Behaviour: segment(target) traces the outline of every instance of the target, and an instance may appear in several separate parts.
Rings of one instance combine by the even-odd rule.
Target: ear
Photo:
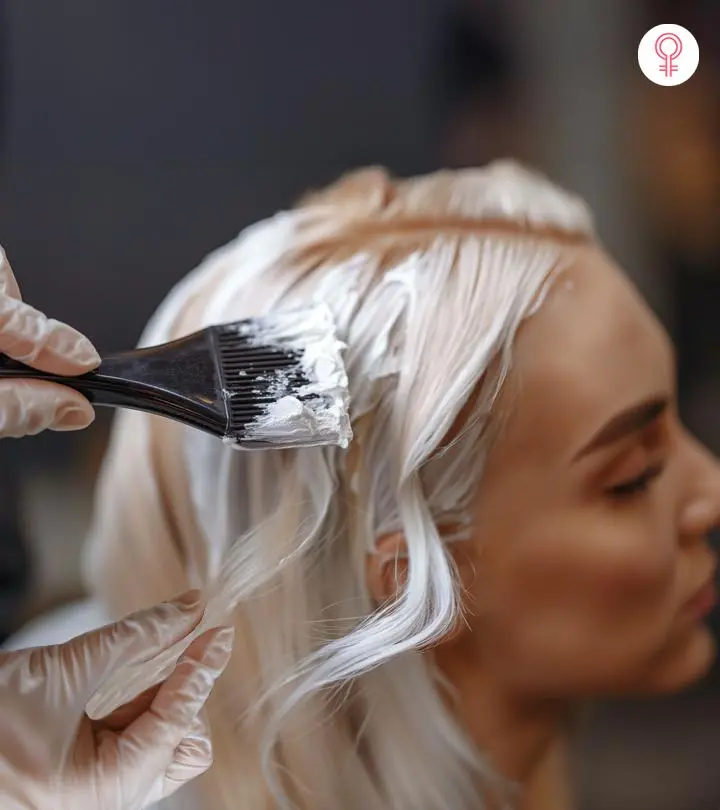
[[[366,555],[366,583],[371,596],[377,604],[382,604],[397,597],[407,581],[408,563],[407,544],[403,532],[382,535],[375,543],[375,550]]]

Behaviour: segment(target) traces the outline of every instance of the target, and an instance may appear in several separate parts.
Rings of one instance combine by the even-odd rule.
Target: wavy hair
[[[510,162],[398,181],[379,168],[356,172],[290,210],[251,227],[209,257],[171,293],[145,332],[144,343],[157,343],[204,326],[322,299],[330,306],[346,349],[354,439],[349,451],[327,448],[240,453],[205,435],[137,413],[119,418],[101,483],[90,554],[90,580],[94,590],[119,614],[159,599],[182,586],[201,585],[210,598],[203,626],[234,622],[238,635],[233,659],[210,703],[216,763],[204,780],[202,805],[218,810],[419,810],[476,810],[481,792],[495,778],[448,709],[448,695],[426,649],[445,637],[462,615],[462,599],[447,543],[463,541],[468,529],[468,504],[481,481],[484,463],[500,422],[493,403],[511,366],[513,339],[520,325],[540,304],[570,246],[592,239],[592,222],[584,203],[541,177]],[[365,583],[366,558],[382,535],[402,530],[407,543],[407,579],[402,592],[388,604],[374,605]],[[156,661],[143,674],[149,679],[159,673]]]

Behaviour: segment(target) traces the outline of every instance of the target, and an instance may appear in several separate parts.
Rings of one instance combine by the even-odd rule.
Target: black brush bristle
[[[302,399],[301,389],[309,385],[310,381],[302,366],[302,352],[292,348],[279,348],[253,344],[247,337],[231,327],[216,327],[219,362],[218,367],[220,382],[228,413],[228,436],[242,440],[246,426],[264,414],[268,405],[290,394]]]

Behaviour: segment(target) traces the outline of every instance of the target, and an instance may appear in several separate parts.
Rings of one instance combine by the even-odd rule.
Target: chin
[[[709,672],[716,658],[717,643],[709,628],[704,625],[698,625],[686,636],[656,658],[643,688],[637,691],[646,694],[671,694],[689,688],[705,677]]]

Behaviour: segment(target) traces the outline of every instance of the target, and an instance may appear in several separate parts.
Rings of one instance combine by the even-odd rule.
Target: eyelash
[[[608,489],[608,493],[611,497],[619,499],[628,499],[643,494],[647,492],[651,483],[660,476],[664,469],[664,465],[656,465],[652,467],[649,467],[634,479],[618,484]]]

